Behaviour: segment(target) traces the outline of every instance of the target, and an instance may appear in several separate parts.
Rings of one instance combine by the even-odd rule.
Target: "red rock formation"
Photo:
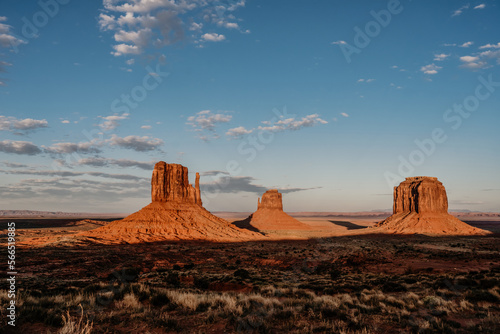
[[[188,179],[188,169],[182,165],[176,164],[168,164],[162,161],[156,164],[154,168],[151,183],[152,202],[171,202],[196,204],[201,205],[201,199],[199,187],[199,173],[197,173],[196,180],[196,188],[193,188]]]
[[[220,218],[213,215],[202,206],[199,184],[200,174],[196,173],[195,187],[189,184],[187,167],[177,164],[168,164],[162,161],[156,164],[153,171],[151,186],[152,203],[122,220],[114,221],[104,226],[91,231],[81,233],[78,237],[97,242],[108,243],[136,243],[169,240],[199,240],[222,241],[236,241],[258,239],[263,238],[260,234],[240,229]]]
[[[283,230],[311,230],[310,226],[303,223],[290,216],[283,211],[282,196],[276,189],[272,189],[263,194],[262,199],[258,199],[258,210],[255,212],[246,219],[241,221],[233,223],[238,226],[254,230],[264,231]]]
[[[385,232],[403,234],[423,233],[428,234],[463,235],[482,234],[487,234],[488,232],[471,226],[448,214],[448,202],[445,187],[434,177],[409,177],[398,186],[394,188],[394,196],[393,215],[376,225],[375,228]]]
[[[267,191],[262,196],[262,203],[259,197],[258,202],[258,210],[261,209],[274,209],[283,211],[282,196],[283,195],[277,191],[279,190],[273,189]]]

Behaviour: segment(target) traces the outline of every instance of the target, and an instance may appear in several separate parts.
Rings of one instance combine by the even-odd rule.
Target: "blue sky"
[[[194,172],[201,172],[205,206],[216,211],[255,211],[257,198],[269,187],[283,191],[286,211],[360,211],[392,208],[392,188],[408,176],[425,175],[438,177],[447,188],[450,208],[500,212],[499,104],[500,100],[500,4],[496,1],[322,1],[96,0],[89,1],[51,0],[24,2],[5,0],[0,3],[0,188],[2,209],[24,209],[99,212],[132,212],[149,203],[152,166],[158,160],[187,165],[194,183]]]

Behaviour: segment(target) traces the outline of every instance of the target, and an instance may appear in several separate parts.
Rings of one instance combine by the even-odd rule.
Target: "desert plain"
[[[187,169],[180,165],[157,163],[152,180],[152,203],[132,215],[65,214],[61,213],[4,211],[0,220],[2,227],[2,248],[6,249],[7,224],[14,222],[16,227],[17,328],[7,326],[8,286],[4,280],[0,283],[1,327],[4,333],[497,333],[500,329],[500,213],[456,212],[448,215],[446,193],[442,184],[433,178],[409,178],[395,189],[393,212],[283,212],[282,195],[276,190],[270,190],[258,199],[257,212],[208,212],[203,208],[198,186],[187,184]],[[422,229],[422,233],[387,229],[397,217],[398,229],[402,226]],[[450,232],[448,225],[439,225],[443,219],[467,230],[462,235]],[[400,196],[408,187],[415,191]],[[426,233],[430,220],[433,233]]]

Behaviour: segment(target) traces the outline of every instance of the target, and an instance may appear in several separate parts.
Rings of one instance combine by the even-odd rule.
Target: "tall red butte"
[[[98,242],[111,243],[136,243],[169,240],[196,240],[219,241],[237,241],[263,238],[259,234],[241,229],[214,215],[202,207],[201,193],[199,186],[200,174],[196,173],[195,187],[189,184],[188,169],[180,164],[168,164],[162,161],[156,164],[153,171],[151,185],[152,203],[122,220],[112,222],[107,225],[79,235]]]
[[[260,231],[285,230],[311,230],[310,226],[303,223],[290,216],[283,211],[282,194],[275,189],[267,190],[262,196],[262,199],[258,198],[258,204],[257,211],[255,212],[246,219],[235,223],[236,225],[252,229],[256,229]]]
[[[374,228],[386,232],[400,234],[412,234],[416,233],[423,234],[456,235],[479,235],[488,234],[489,232],[471,226],[448,214],[448,203],[446,191],[442,183],[434,177],[417,176],[419,177],[409,177],[398,186],[394,188],[394,197],[393,214],[385,220],[377,224]]]

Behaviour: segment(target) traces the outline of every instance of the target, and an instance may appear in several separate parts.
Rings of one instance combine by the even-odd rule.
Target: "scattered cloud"
[[[358,83],[362,82],[369,83],[375,81],[375,79],[364,79],[362,78],[357,80]]]
[[[61,123],[65,124],[69,124],[71,122],[68,120],[62,120]]]
[[[20,119],[13,117],[0,116],[0,131],[14,131],[18,130],[23,131],[32,131],[40,128],[44,128],[48,127],[48,123],[45,119],[39,120],[28,118],[24,119]]]
[[[48,154],[65,154],[80,153],[84,154],[93,153],[100,153],[101,151],[98,147],[102,144],[95,141],[91,141],[87,142],[82,142],[78,143],[66,142],[56,143],[48,147],[42,146]]]
[[[478,60],[479,58],[480,57],[470,56],[463,56],[459,58],[461,59],[460,60],[464,62],[473,62]]]
[[[262,131],[279,132],[288,130],[295,131],[305,127],[310,127],[314,126],[318,124],[327,124],[328,122],[320,118],[318,114],[312,114],[301,118],[302,119],[296,119],[295,117],[289,118],[282,118],[275,122],[262,122],[267,126],[259,126],[258,130]]]
[[[460,45],[459,46],[459,47],[466,48],[467,48],[474,44],[474,42],[470,41],[464,43]]]
[[[245,176],[237,176],[233,177],[222,171],[210,171],[201,175],[213,177],[214,181],[207,183],[200,183],[200,189],[205,193],[232,193],[247,192],[261,195],[268,190],[272,188],[261,185],[255,184],[256,178]],[[322,187],[304,188],[290,188],[277,188],[282,193],[289,193],[307,190],[318,189]]]
[[[434,61],[442,61],[446,59],[446,58],[450,56],[450,54],[446,54],[443,53],[439,54],[435,54],[434,57]]]
[[[198,137],[204,141],[208,141],[211,139],[215,139],[219,138],[215,131],[218,124],[227,123],[232,120],[232,116],[227,114],[227,112],[213,113],[209,110],[203,110],[192,116],[188,116],[186,124],[192,126],[197,133],[198,131]],[[210,135],[206,134],[205,131],[209,131]]]
[[[343,40],[340,40],[336,41],[330,43],[333,45],[343,45],[348,44]]]
[[[349,114],[348,114],[344,112],[343,112],[341,113],[340,114],[340,115],[347,118],[348,116],[349,118]]]
[[[474,9],[483,9],[487,6],[484,4],[485,3],[478,5],[473,8]]]
[[[30,166],[26,164],[12,162],[6,161],[2,161],[1,163],[5,166],[11,168],[25,168]]]
[[[98,21],[101,31],[112,33],[112,37],[115,43],[111,53],[115,56],[131,56],[143,54],[151,48],[160,48],[177,43],[186,39],[186,29],[190,32],[187,36],[196,43],[221,41],[225,39],[224,35],[214,30],[219,29],[232,29],[238,30],[242,33],[248,33],[248,30],[241,30],[234,13],[238,9],[245,6],[245,0],[227,2],[221,1],[191,0],[187,1],[155,0],[103,0],[104,9],[98,17]],[[204,33],[204,28],[212,30]]]
[[[500,48],[500,42],[496,44],[491,44],[489,43],[485,45],[479,47],[479,49],[482,49],[495,48],[495,49]]]
[[[13,32],[11,31],[12,27],[13,26],[11,26],[1,22],[3,22],[7,21],[7,17],[3,16],[0,16],[0,47],[7,48],[15,48],[21,44],[26,44],[27,42],[15,36]]]
[[[141,129],[150,129],[153,127],[150,125],[145,125],[141,126]]]
[[[205,41],[218,42],[225,40],[226,38],[224,35],[215,33],[207,33],[203,35],[202,36],[202,37]]]
[[[148,162],[143,162],[134,160],[124,159],[117,159],[98,157],[92,157],[90,158],[84,158],[79,160],[77,165],[83,165],[95,167],[109,167],[116,166],[125,168],[130,167],[135,167],[149,171],[153,169],[155,162],[152,161]]]
[[[225,134],[233,139],[237,139],[240,138],[244,135],[249,134],[253,132],[253,129],[246,129],[245,127],[241,126],[238,127],[230,129]]]
[[[46,199],[53,202],[54,197],[58,198],[58,202],[72,204],[76,201],[86,203],[86,205],[98,205],[103,203],[116,202],[122,202],[124,198],[143,198],[148,192],[149,184],[148,180],[121,179],[118,181],[97,181],[88,179],[61,177],[57,176],[49,178],[42,178],[24,179],[18,182],[0,186],[0,192],[9,198],[23,199],[36,197],[38,204]]]
[[[155,138],[151,138],[147,136],[139,137],[141,136],[136,136],[132,135],[124,137],[120,137],[114,134],[113,134],[111,138],[106,142],[109,142],[111,146],[115,146],[123,148],[130,149],[140,152],[143,152],[157,150],[163,143],[162,139]]]
[[[71,177],[90,176],[123,180],[137,180],[135,181],[144,180],[150,180],[149,178],[141,177],[133,175],[125,174],[116,174],[100,172],[90,171],[91,172],[83,171],[54,170],[36,170],[28,169],[20,170],[18,169],[14,170],[10,170],[0,169],[0,173],[18,175],[27,175],[48,176]]]
[[[488,63],[484,61],[479,61],[480,58],[476,56],[462,56],[464,57],[460,57],[460,59],[463,63],[460,67],[469,69],[474,70],[480,69],[488,67]]]
[[[420,70],[421,71],[426,74],[433,75],[433,74],[437,74],[440,69],[442,69],[442,67],[438,66],[433,63],[425,66],[422,66]]]
[[[467,4],[463,6],[454,11],[453,12],[451,16],[453,17],[458,16],[462,14],[464,10],[468,9],[470,6],[471,5]]]
[[[109,131],[115,129],[120,124],[119,121],[121,120],[128,119],[129,113],[123,113],[122,115],[114,114],[116,115],[104,116],[99,116],[103,121],[97,125],[104,131]]]
[[[0,142],[0,152],[17,154],[22,155],[35,155],[40,153],[43,151],[38,147],[30,142],[24,141],[20,141],[4,140]]]

